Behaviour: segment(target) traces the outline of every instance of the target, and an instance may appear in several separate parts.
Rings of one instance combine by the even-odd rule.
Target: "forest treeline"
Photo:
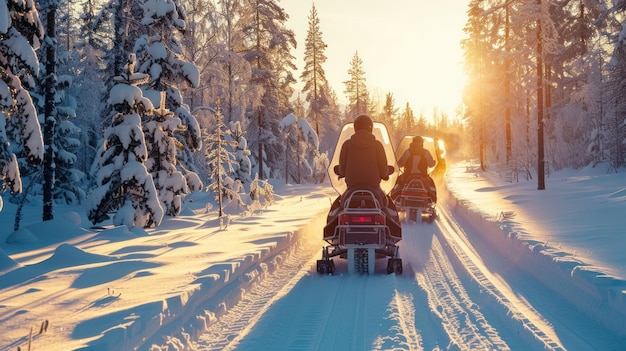
[[[456,117],[434,110],[431,115],[416,114],[408,103],[398,106],[391,91],[380,97],[370,92],[357,47],[349,63],[343,94],[348,102],[340,105],[337,93],[329,86],[324,69],[326,59],[323,27],[314,4],[309,12],[307,38],[297,38],[286,25],[289,16],[276,0],[0,0],[0,109],[5,117],[0,125],[0,168],[9,200],[21,205],[40,196],[43,200],[43,220],[54,218],[54,203],[84,204],[94,225],[112,217],[114,223],[150,227],[157,226],[165,215],[177,216],[186,193],[205,189],[214,192],[220,206],[224,199],[251,206],[250,202],[271,198],[270,178],[297,183],[322,182],[341,125],[364,113],[387,125],[395,141],[405,134],[423,134],[443,139],[449,151],[456,151],[465,157],[479,156],[484,168],[491,162],[505,163],[513,172],[532,174],[541,165],[555,169],[608,161],[615,169],[624,165],[624,109],[620,98],[624,61],[622,29],[624,4],[583,1],[544,2],[504,1],[470,1],[463,43],[468,84]],[[297,45],[304,45],[304,62],[296,62],[293,52]]]
[[[513,171],[541,177],[551,170],[578,168],[605,162],[613,172],[624,166],[626,159],[626,85],[626,33],[624,12],[626,5],[625,1],[589,1],[585,0],[481,1],[473,0],[469,2],[468,19],[465,29],[466,37],[463,41],[465,71],[469,81],[463,95],[467,136],[480,158],[483,169],[493,162],[509,165]]]

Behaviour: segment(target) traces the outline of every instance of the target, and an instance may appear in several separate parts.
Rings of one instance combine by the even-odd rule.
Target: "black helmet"
[[[373,122],[371,118],[369,116],[365,115],[359,115],[354,121],[354,127],[355,131],[362,130],[366,130],[370,132],[372,132],[373,126]]]

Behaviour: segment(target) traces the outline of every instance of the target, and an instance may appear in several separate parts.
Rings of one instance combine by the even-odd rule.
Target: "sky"
[[[40,222],[41,203],[26,204],[20,231],[12,231],[16,207],[6,200],[0,219],[0,350],[14,350],[143,350],[439,350],[623,350],[626,332],[626,274],[625,237],[626,189],[623,171],[608,174],[606,164],[575,171],[551,172],[544,191],[536,190],[536,180],[509,181],[494,163],[487,172],[481,172],[477,162],[466,161],[449,164],[445,182],[438,185],[438,217],[434,223],[403,222],[403,240],[399,242],[404,273],[400,276],[384,274],[386,262],[377,259],[375,275],[349,275],[343,260],[337,259],[337,273],[332,276],[318,276],[314,266],[321,255],[322,231],[330,204],[336,195],[330,185],[286,185],[281,181],[274,182],[275,203],[250,212],[228,206],[229,218],[219,222],[212,196],[205,192],[190,194],[179,217],[166,217],[158,228],[146,230],[102,223],[102,227],[92,227],[83,208],[55,205],[55,220]]]
[[[319,0],[314,2],[320,22],[320,30],[327,47],[325,52],[327,60],[323,67],[329,82],[343,104],[347,101],[344,92],[350,64],[356,52],[362,60],[366,78],[366,83],[370,93],[380,95],[383,103],[387,93],[392,92],[397,106],[403,109],[408,102],[416,116],[423,112],[426,117],[430,117],[435,106],[454,118],[456,108],[461,102],[461,94],[465,80],[462,64],[462,53],[460,42],[464,37],[463,28],[466,24],[468,3],[463,0],[424,1],[406,0],[377,1],[371,0]],[[294,31],[298,44],[295,63],[300,71],[303,66],[304,45],[308,29],[308,22],[313,2],[300,0],[282,0],[278,3],[290,14],[287,26]]]

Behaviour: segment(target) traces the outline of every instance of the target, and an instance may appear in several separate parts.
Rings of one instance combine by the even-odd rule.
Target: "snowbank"
[[[623,236],[620,230],[610,229],[608,234],[617,237],[613,241],[595,240],[591,245],[588,238],[581,236],[580,242],[568,242],[570,248],[583,247],[578,251],[564,251],[557,240],[561,236],[555,236],[548,232],[530,232],[526,224],[535,221],[532,226],[534,230],[542,229],[542,223],[536,223],[541,218],[538,213],[550,214],[555,208],[545,208],[539,205],[534,207],[528,206],[529,197],[537,197],[537,191],[523,192],[516,185],[515,202],[507,201],[504,187],[508,182],[504,179],[494,178],[480,172],[470,163],[462,163],[454,166],[447,174],[446,185],[451,207],[481,234],[483,240],[487,242],[504,257],[508,257],[511,263],[523,269],[527,274],[559,294],[575,306],[582,309],[606,328],[626,336],[626,280],[609,273],[614,270],[596,265],[601,259],[592,255],[601,250],[595,248],[589,256],[590,263],[580,253],[585,247],[596,246],[605,250],[622,251],[618,245]],[[594,202],[585,200],[574,187],[564,192],[574,194],[572,201],[562,203],[562,210],[574,212],[588,222],[596,221],[597,217],[587,214],[593,210]],[[556,227],[564,231],[563,235],[568,235],[568,228],[574,224],[552,219],[557,222],[546,225],[546,227]],[[552,197],[557,192],[556,188],[564,186],[553,182],[563,182],[556,176],[546,184],[547,189],[552,189]],[[609,185],[599,186],[595,183],[594,187],[599,193],[616,191]],[[599,227],[592,226],[588,236],[594,237]],[[469,183],[479,180],[479,185]],[[489,192],[492,198],[484,194]],[[580,225],[575,225],[576,231]]]

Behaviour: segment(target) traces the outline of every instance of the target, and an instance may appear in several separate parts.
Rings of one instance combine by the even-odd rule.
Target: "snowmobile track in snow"
[[[377,260],[377,275],[347,274],[346,260],[336,259],[336,275],[320,276],[315,270],[315,263],[320,254],[319,228],[310,228],[299,233],[294,245],[277,254],[271,262],[261,264],[275,265],[259,277],[257,282],[246,291],[241,291],[237,303],[213,321],[192,346],[194,350],[236,350],[253,349],[326,350],[330,349],[353,350],[502,350],[535,349],[558,351],[566,349],[559,338],[564,337],[571,350],[582,350],[586,347],[602,345],[594,340],[580,340],[573,331],[571,319],[580,320],[585,317],[577,311],[563,313],[569,307],[548,291],[535,291],[537,284],[518,268],[503,265],[504,258],[492,252],[470,228],[460,224],[450,210],[441,207],[436,223],[403,224],[403,239],[400,244],[400,255],[403,260],[404,272],[402,276],[384,274],[383,260]]]
[[[316,258],[313,254],[318,254],[319,245],[314,245],[309,241],[300,239],[292,249],[286,251],[280,260],[280,268],[266,275],[248,291],[242,292],[241,301],[231,308],[216,322],[209,326],[199,339],[196,346],[197,350],[230,350],[236,345],[239,338],[247,333],[255,324],[258,319],[270,308],[272,304],[290,291],[296,283],[310,270],[310,266],[315,263]],[[303,262],[302,257],[310,257],[307,261]]]
[[[521,299],[505,284],[501,284],[497,275],[490,272],[482,263],[482,259],[469,242],[467,235],[447,210],[441,209],[436,223],[440,230],[434,232],[427,260],[423,265],[423,274],[418,274],[419,283],[428,293],[430,307],[434,306],[442,318],[443,323],[452,342],[461,350],[507,350],[511,348],[497,330],[502,329],[513,329],[514,333],[506,332],[506,339],[512,334],[523,334],[523,338],[511,342],[531,343],[529,347],[547,350],[563,350],[562,346],[548,335],[549,326],[537,311],[529,304]],[[485,316],[481,311],[486,307],[490,316]],[[493,319],[497,324],[497,328],[489,322]],[[498,320],[506,321],[503,326]]]

